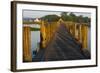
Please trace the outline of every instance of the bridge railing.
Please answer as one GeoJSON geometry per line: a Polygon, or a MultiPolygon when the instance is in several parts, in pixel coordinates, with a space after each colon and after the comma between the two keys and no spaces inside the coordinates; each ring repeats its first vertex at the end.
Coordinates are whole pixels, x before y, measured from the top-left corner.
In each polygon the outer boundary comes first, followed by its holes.
{"type": "Polygon", "coordinates": [[[72,36],[74,36],[74,37],[77,41],[78,42],[82,44],[82,48],[86,49],[88,46],[88,34],[89,30],[88,32],[89,26],[90,25],[86,23],[82,23],[68,22],[64,22],[66,26],[67,30],[68,29],[72,36]]]}
{"type": "MultiPolygon", "coordinates": [[[[87,23],[77,23],[73,22],[63,21],[63,22],[66,27],[66,28],[69,32],[76,40],[78,42],[82,44],[82,48],[87,49],[88,45],[88,40],[87,42],[88,38],[88,31],[89,27],[87,23]]],[[[49,45],[49,42],[52,41],[56,31],[57,31],[58,27],[60,27],[61,21],[55,22],[50,22],[42,21],[40,25],[41,26],[40,30],[41,36],[42,40],[41,38],[41,43],[43,48],[46,48],[47,45],[49,45]]],[[[32,55],[30,49],[30,43],[31,45],[30,41],[31,39],[30,38],[30,34],[31,36],[30,31],[31,31],[29,26],[23,26],[23,57],[24,61],[32,61],[32,55]]]]}
{"type": "Polygon", "coordinates": [[[42,41],[42,47],[45,48],[47,46],[54,36],[57,29],[59,25],[58,22],[45,22],[43,21],[41,25],[41,31],[42,37],[41,35],[42,39],[41,43],[42,41]]]}
{"type": "MultiPolygon", "coordinates": [[[[82,44],[82,48],[87,48],[88,46],[88,40],[87,42],[88,36],[88,31],[89,27],[87,23],[79,23],[73,22],[63,21],[63,22],[65,25],[67,29],[70,33],[76,40],[77,42],[82,44]]],[[[59,20],[58,22],[44,22],[43,20],[41,27],[41,31],[43,40],[42,41],[42,46],[45,48],[49,43],[52,39],[55,34],[55,33],[57,29],[60,25],[60,24],[59,20]]]]}

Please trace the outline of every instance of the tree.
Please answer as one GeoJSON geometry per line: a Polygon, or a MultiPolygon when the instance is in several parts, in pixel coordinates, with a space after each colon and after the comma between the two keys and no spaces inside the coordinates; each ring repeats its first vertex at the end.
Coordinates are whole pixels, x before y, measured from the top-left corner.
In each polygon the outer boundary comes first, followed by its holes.
{"type": "Polygon", "coordinates": [[[60,17],[56,15],[47,15],[41,18],[42,20],[50,22],[57,21],[61,18],[60,17]]]}
{"type": "Polygon", "coordinates": [[[62,12],[61,15],[61,17],[66,16],[68,12],[62,12]]]}
{"type": "Polygon", "coordinates": [[[65,21],[71,21],[76,22],[77,20],[77,16],[72,12],[68,14],[68,12],[62,12],[61,14],[61,18],[65,21]]]}
{"type": "Polygon", "coordinates": [[[83,16],[81,15],[79,16],[77,16],[77,22],[82,23],[84,22],[83,16]]]}
{"type": "Polygon", "coordinates": [[[70,21],[77,22],[77,16],[73,13],[72,12],[68,15],[70,16],[70,21]]]}
{"type": "Polygon", "coordinates": [[[85,17],[83,18],[85,23],[89,23],[90,21],[91,20],[87,17],[85,17]]]}
{"type": "Polygon", "coordinates": [[[61,18],[65,21],[69,20],[68,19],[68,17],[67,13],[69,12],[62,12],[61,14],[61,18]]]}

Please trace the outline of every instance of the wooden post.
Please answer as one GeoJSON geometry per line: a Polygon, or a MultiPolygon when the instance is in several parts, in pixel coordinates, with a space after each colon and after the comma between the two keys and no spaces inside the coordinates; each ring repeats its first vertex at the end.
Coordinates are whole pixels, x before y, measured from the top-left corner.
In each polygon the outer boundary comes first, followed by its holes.
{"type": "Polygon", "coordinates": [[[79,35],[78,37],[79,33],[78,24],[76,24],[75,29],[75,37],[78,41],[79,35]]]}
{"type": "Polygon", "coordinates": [[[48,25],[48,38],[50,42],[50,25],[48,25]]]}
{"type": "Polygon", "coordinates": [[[23,28],[23,61],[26,62],[31,62],[32,60],[31,48],[31,44],[30,37],[31,39],[30,34],[31,36],[30,31],[30,27],[26,26],[24,27],[23,28]]]}
{"type": "Polygon", "coordinates": [[[72,35],[75,36],[75,23],[73,21],[72,26],[72,35]]]}
{"type": "Polygon", "coordinates": [[[84,49],[87,49],[88,45],[87,46],[88,42],[87,43],[88,35],[88,26],[84,25],[82,27],[82,45],[84,49]]]}
{"type": "Polygon", "coordinates": [[[82,35],[81,28],[82,24],[80,24],[79,27],[79,42],[82,43],[82,35]]]}
{"type": "Polygon", "coordinates": [[[45,25],[44,21],[42,21],[41,28],[42,40],[42,47],[45,48],[46,44],[46,32],[45,25]]]}
{"type": "Polygon", "coordinates": [[[74,33],[75,31],[74,35],[75,39],[76,37],[76,28],[77,24],[76,23],[74,27],[75,29],[74,33]]]}

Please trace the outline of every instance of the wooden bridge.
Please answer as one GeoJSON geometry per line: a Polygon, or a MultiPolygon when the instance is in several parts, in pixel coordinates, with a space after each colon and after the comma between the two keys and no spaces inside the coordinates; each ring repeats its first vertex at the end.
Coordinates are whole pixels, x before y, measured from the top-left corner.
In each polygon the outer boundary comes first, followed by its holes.
{"type": "Polygon", "coordinates": [[[84,52],[84,49],[87,49],[88,45],[87,44],[87,36],[88,28],[89,28],[88,24],[84,23],[67,22],[65,22],[61,20],[57,21],[59,22],[46,22],[42,21],[41,24],[41,30],[40,28],[41,34],[41,48],[34,59],[32,59],[32,55],[30,49],[30,43],[27,42],[30,42],[30,28],[28,27],[24,27],[23,35],[24,39],[23,41],[24,51],[23,49],[24,54],[23,55],[24,61],[49,61],[66,60],[74,60],[79,59],[77,60],[82,59],[89,59],[90,57],[90,55],[88,51],[84,52]]]}

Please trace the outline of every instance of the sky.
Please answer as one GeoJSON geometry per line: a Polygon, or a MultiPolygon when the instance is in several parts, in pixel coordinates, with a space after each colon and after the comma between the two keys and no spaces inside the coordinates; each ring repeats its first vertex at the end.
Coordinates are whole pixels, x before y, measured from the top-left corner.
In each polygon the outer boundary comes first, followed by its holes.
{"type": "MultiPolygon", "coordinates": [[[[23,10],[23,18],[38,18],[42,17],[46,15],[50,15],[55,14],[59,16],[60,16],[61,12],[49,11],[40,11],[28,10],[23,10]]],[[[91,14],[89,13],[77,12],[72,12],[77,16],[82,15],[84,17],[91,17],[91,14]]]]}

